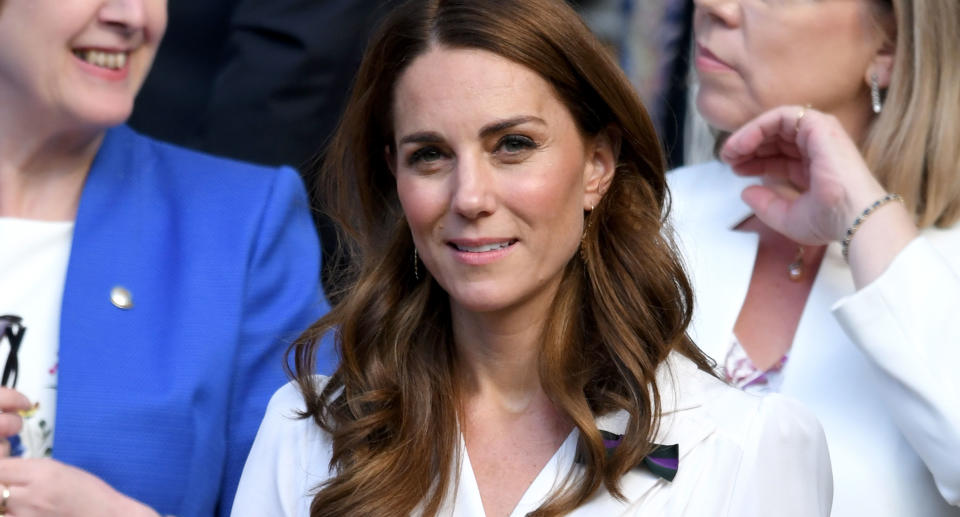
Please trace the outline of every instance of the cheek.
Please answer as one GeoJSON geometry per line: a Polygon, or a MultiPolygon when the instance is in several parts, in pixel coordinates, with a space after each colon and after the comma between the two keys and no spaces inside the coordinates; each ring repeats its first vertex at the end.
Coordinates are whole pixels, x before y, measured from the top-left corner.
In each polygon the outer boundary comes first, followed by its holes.
{"type": "Polygon", "coordinates": [[[155,39],[161,39],[167,27],[168,19],[167,0],[150,0],[149,9],[150,7],[151,23],[151,27],[155,34],[155,39]]]}
{"type": "Polygon", "coordinates": [[[433,222],[441,217],[445,208],[442,193],[442,185],[423,178],[412,177],[401,172],[397,176],[397,192],[404,214],[411,229],[415,236],[430,232],[433,222]]]}
{"type": "Polygon", "coordinates": [[[838,9],[815,20],[805,19],[792,24],[770,20],[752,20],[754,28],[748,41],[748,51],[752,63],[748,77],[748,83],[758,104],[765,110],[778,105],[811,103],[824,109],[844,100],[856,91],[866,67],[866,36],[862,31],[860,15],[838,9]]]}
{"type": "Polygon", "coordinates": [[[524,218],[531,222],[531,226],[546,227],[550,230],[539,233],[545,240],[556,242],[561,241],[566,242],[571,234],[578,243],[580,232],[580,227],[583,214],[584,190],[582,182],[583,167],[582,162],[573,167],[568,162],[544,169],[549,172],[537,176],[535,181],[528,181],[513,186],[510,190],[512,203],[515,211],[526,216],[524,218]]]}

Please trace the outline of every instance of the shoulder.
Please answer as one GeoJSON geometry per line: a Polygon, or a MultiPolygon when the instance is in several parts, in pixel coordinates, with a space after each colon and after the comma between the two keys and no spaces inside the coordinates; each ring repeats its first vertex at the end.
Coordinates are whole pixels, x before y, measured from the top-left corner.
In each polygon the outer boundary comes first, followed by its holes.
{"type": "Polygon", "coordinates": [[[99,188],[87,188],[84,196],[98,194],[98,207],[112,198],[121,198],[111,205],[114,210],[125,209],[128,214],[166,234],[170,228],[175,229],[177,238],[194,243],[193,252],[207,256],[211,253],[224,257],[235,257],[238,264],[251,263],[244,255],[255,246],[270,251],[281,245],[288,262],[299,261],[307,268],[315,268],[319,261],[319,248],[308,198],[299,173],[288,167],[267,167],[214,156],[164,143],[139,134],[124,125],[109,129],[91,174],[99,188]]]}
{"type": "MultiPolygon", "coordinates": [[[[262,515],[304,515],[312,499],[311,492],[330,477],[331,443],[329,435],[319,428],[311,418],[303,418],[299,415],[304,409],[304,402],[297,383],[291,382],[274,393],[268,405],[267,411],[246,461],[234,501],[233,515],[247,516],[262,515]]],[[[327,381],[327,377],[317,376],[315,381],[320,389],[327,381]]]]}
{"type": "MultiPolygon", "coordinates": [[[[921,232],[922,238],[917,241],[927,241],[931,247],[937,251],[956,271],[960,271],[960,223],[957,223],[948,228],[929,228],[925,229],[921,232]]],[[[924,248],[924,244],[916,247],[924,248]]]]}
{"type": "Polygon", "coordinates": [[[799,403],[777,393],[762,397],[745,393],[696,368],[691,364],[676,367],[677,397],[670,412],[666,406],[661,426],[663,430],[662,443],[680,445],[680,467],[673,483],[674,497],[687,495],[695,500],[692,505],[705,511],[710,507],[715,515],[757,516],[774,514],[787,516],[828,515],[832,499],[832,474],[826,441],[821,425],[813,414],[799,403]]]}
{"type": "Polygon", "coordinates": [[[734,447],[745,453],[757,448],[792,446],[798,449],[815,449],[825,444],[821,425],[813,413],[800,403],[788,397],[776,393],[763,396],[746,393],[729,385],[715,377],[694,367],[683,370],[683,377],[677,381],[687,385],[679,392],[683,394],[677,401],[676,419],[681,423],[687,418],[698,422],[707,421],[722,444],[734,447]]]}
{"type": "MultiPolygon", "coordinates": [[[[300,440],[304,438],[312,439],[326,439],[326,434],[309,418],[301,418],[300,416],[305,410],[305,402],[299,386],[295,381],[290,381],[275,392],[269,401],[261,428],[261,433],[265,429],[269,432],[283,435],[289,438],[296,438],[300,440]]],[[[322,390],[330,379],[326,376],[316,375],[313,380],[317,390],[322,390]]]]}
{"type": "Polygon", "coordinates": [[[275,184],[287,184],[295,189],[304,190],[299,175],[290,167],[265,166],[212,155],[163,142],[141,134],[126,126],[119,126],[109,130],[106,139],[112,145],[104,146],[112,151],[127,150],[133,155],[138,175],[154,175],[169,185],[182,186],[183,195],[190,196],[193,191],[204,195],[219,191],[235,197],[268,193],[275,184]]]}
{"type": "MultiPolygon", "coordinates": [[[[643,508],[647,513],[661,515],[721,515],[743,517],[774,515],[791,517],[828,515],[832,498],[832,477],[825,439],[817,419],[799,404],[780,395],[760,397],[745,393],[698,369],[690,360],[675,352],[657,369],[657,383],[661,398],[662,414],[655,442],[664,445],[677,445],[677,476],[670,482],[655,478],[649,473],[635,469],[623,477],[624,492],[633,508],[643,508]]],[[[598,420],[599,428],[620,434],[627,422],[626,412],[621,411],[598,420]]]]}
{"type": "MultiPolygon", "coordinates": [[[[662,417],[660,443],[687,442],[685,450],[691,450],[709,437],[719,438],[723,446],[732,447],[744,452],[759,445],[755,438],[761,435],[774,439],[795,443],[800,447],[818,447],[823,437],[823,431],[816,417],[799,402],[779,394],[760,396],[746,393],[727,384],[710,373],[701,370],[689,359],[673,351],[657,370],[657,384],[661,402],[662,417]]],[[[597,419],[601,428],[619,433],[625,424],[626,413],[620,412],[597,419]]]]}

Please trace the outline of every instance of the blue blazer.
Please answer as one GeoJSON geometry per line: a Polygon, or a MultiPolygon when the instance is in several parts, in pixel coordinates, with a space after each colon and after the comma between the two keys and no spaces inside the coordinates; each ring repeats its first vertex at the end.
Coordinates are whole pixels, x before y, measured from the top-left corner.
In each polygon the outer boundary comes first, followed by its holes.
{"type": "MultiPolygon", "coordinates": [[[[291,340],[328,309],[319,288],[319,247],[300,177],[290,168],[272,169],[216,158],[153,141],[123,126],[109,130],[93,163],[81,197],[66,278],[61,317],[58,387],[53,457],[92,472],[123,493],[149,505],[161,513],[182,516],[228,515],[242,467],[271,393],[286,382],[282,366],[284,350],[291,340]],[[132,308],[124,309],[111,304],[111,290],[120,285],[132,293],[132,308]]],[[[333,369],[333,353],[320,359],[319,371],[333,369]]]]}

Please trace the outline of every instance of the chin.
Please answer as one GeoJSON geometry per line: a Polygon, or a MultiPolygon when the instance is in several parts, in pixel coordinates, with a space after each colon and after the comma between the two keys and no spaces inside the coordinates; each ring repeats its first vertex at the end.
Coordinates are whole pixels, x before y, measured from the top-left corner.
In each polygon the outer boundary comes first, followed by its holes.
{"type": "Polygon", "coordinates": [[[502,290],[494,289],[478,288],[478,286],[472,286],[472,288],[462,289],[447,290],[448,295],[452,303],[461,309],[471,313],[486,313],[499,311],[510,307],[516,302],[515,298],[502,290]]]}
{"type": "Polygon", "coordinates": [[[459,294],[455,296],[450,296],[452,302],[463,310],[472,313],[484,313],[495,312],[509,307],[511,305],[504,301],[501,297],[491,296],[464,295],[459,294]]]}
{"type": "Polygon", "coordinates": [[[85,127],[92,127],[105,129],[122,124],[129,118],[132,112],[132,102],[131,100],[116,102],[103,101],[91,103],[73,111],[72,118],[74,119],[85,127]]]}
{"type": "Polygon", "coordinates": [[[711,127],[721,131],[732,132],[748,121],[750,117],[745,117],[737,100],[702,89],[697,93],[696,104],[698,112],[711,127]]]}

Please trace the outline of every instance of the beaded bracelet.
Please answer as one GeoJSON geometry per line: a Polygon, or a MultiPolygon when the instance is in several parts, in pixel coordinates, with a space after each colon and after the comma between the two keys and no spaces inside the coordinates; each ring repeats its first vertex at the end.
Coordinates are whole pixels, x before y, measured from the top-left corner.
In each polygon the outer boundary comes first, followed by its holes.
{"type": "Polygon", "coordinates": [[[899,194],[894,193],[890,193],[879,199],[864,209],[862,213],[855,219],[850,227],[846,231],[844,239],[842,241],[842,255],[845,261],[849,261],[849,246],[853,237],[861,225],[867,218],[871,214],[879,208],[892,201],[904,202],[902,198],[899,194]]]}

